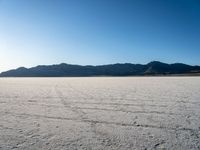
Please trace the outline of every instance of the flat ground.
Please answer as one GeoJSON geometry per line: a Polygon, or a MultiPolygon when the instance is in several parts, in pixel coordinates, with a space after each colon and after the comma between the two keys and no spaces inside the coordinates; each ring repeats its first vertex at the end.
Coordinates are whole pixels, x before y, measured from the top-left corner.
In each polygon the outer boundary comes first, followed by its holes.
{"type": "Polygon", "coordinates": [[[122,150],[137,149],[173,149],[177,150],[200,149],[200,77],[114,77],[92,77],[90,78],[0,78],[0,149],[5,150],[15,149],[46,150],[50,149],[55,150],[65,150],[82,149],[101,150],[118,149],[122,150]]]}

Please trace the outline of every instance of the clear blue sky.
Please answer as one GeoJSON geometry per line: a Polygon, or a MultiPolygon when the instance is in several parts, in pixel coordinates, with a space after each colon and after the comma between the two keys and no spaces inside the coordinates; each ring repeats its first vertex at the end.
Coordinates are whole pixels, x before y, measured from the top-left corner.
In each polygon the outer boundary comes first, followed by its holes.
{"type": "Polygon", "coordinates": [[[63,62],[68,63],[85,65],[89,64],[93,65],[113,63],[122,63],[126,62],[143,64],[153,60],[161,61],[169,63],[179,62],[200,65],[200,0],[0,0],[0,71],[6,70],[22,66],[29,67],[41,64],[54,64],[63,62]]]}

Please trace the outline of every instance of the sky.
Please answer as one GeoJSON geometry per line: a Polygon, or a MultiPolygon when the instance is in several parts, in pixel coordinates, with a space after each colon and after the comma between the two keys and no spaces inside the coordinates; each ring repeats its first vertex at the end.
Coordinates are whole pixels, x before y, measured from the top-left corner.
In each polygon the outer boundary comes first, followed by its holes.
{"type": "Polygon", "coordinates": [[[0,72],[22,66],[27,67],[31,67],[39,65],[46,65],[64,63],[86,65],[95,65],[119,63],[136,63],[145,64],[154,60],[170,63],[174,63],[179,62],[194,65],[200,65],[200,0],[0,0],[0,72]]]}

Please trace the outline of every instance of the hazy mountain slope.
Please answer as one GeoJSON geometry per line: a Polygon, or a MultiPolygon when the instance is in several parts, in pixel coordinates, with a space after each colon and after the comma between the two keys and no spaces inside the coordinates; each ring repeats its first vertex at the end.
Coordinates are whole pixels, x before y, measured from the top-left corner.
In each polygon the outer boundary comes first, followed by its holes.
{"type": "Polygon", "coordinates": [[[28,68],[21,67],[17,69],[4,72],[3,71],[0,75],[2,77],[55,77],[76,76],[123,76],[144,75],[154,75],[181,74],[200,73],[200,66],[192,66],[184,64],[178,63],[172,64],[168,64],[156,61],[154,61],[145,65],[137,64],[126,63],[124,64],[115,64],[96,66],[88,66],[74,65],[62,63],[63,64],[44,66],[44,65],[33,67],[28,69],[28,68]]]}

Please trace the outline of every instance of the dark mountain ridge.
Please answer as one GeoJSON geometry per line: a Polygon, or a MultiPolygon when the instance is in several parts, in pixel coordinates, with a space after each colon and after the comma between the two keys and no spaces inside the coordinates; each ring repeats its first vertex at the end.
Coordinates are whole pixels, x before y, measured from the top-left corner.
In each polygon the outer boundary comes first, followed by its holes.
{"type": "Polygon", "coordinates": [[[169,64],[160,62],[158,61],[153,61],[145,65],[128,63],[120,64],[121,63],[105,65],[93,66],[89,65],[85,66],[79,65],[74,65],[62,63],[57,65],[42,65],[30,68],[26,68],[22,67],[4,72],[0,73],[0,77],[65,77],[94,76],[135,76],[156,75],[181,75],[185,74],[200,75],[200,66],[192,66],[180,63],[169,64]]]}

